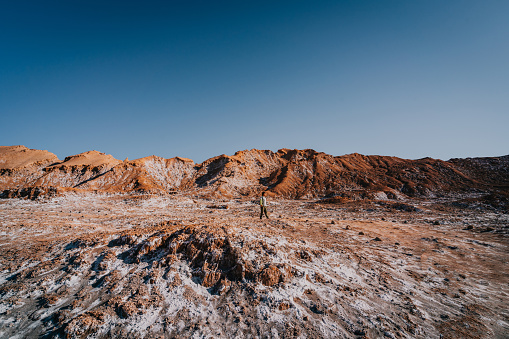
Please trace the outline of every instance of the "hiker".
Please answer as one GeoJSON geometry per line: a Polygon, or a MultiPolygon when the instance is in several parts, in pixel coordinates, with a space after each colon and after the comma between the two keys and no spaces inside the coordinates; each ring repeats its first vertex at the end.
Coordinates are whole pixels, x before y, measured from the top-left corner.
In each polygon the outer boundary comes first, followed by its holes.
{"type": "Polygon", "coordinates": [[[261,210],[260,215],[260,219],[262,219],[264,213],[267,219],[269,219],[267,212],[267,201],[265,197],[265,192],[262,192],[262,195],[260,199],[260,204],[261,210]]]}

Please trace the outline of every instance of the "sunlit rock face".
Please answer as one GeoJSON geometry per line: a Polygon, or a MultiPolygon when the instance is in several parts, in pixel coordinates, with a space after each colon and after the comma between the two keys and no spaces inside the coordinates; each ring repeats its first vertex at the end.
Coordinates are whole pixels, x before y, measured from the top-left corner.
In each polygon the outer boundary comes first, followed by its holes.
{"type": "Polygon", "coordinates": [[[296,150],[282,149],[276,152],[265,150],[254,150],[239,151],[232,156],[222,155],[209,159],[200,164],[195,164],[192,160],[179,157],[169,159],[153,156],[132,160],[121,161],[99,151],[91,151],[68,157],[61,161],[47,151],[30,150],[23,146],[3,146],[0,150],[0,189],[3,197],[14,197],[27,196],[32,198],[66,191],[127,192],[170,194],[186,192],[204,197],[217,198],[255,197],[262,191],[267,191],[270,195],[289,199],[340,198],[351,200],[403,200],[409,198],[427,198],[442,197],[452,194],[495,193],[491,200],[500,205],[507,199],[509,156],[486,158],[453,159],[445,161],[428,158],[410,160],[384,156],[366,156],[358,154],[334,156],[312,150],[296,150]]]}

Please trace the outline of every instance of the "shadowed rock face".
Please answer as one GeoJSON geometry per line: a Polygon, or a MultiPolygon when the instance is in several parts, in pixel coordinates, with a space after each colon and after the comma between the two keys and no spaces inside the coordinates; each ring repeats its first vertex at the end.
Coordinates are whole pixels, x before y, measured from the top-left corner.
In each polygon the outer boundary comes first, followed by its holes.
{"type": "Polygon", "coordinates": [[[232,156],[223,155],[209,159],[201,164],[196,164],[191,160],[179,157],[168,159],[152,156],[131,161],[122,162],[109,155],[95,151],[87,152],[66,158],[62,163],[50,152],[29,150],[22,146],[13,146],[0,149],[0,165],[3,169],[0,176],[0,189],[5,197],[21,196],[28,190],[38,189],[42,192],[57,192],[62,189],[103,191],[108,192],[139,192],[165,194],[180,191],[192,191],[199,195],[213,197],[229,197],[252,196],[264,190],[285,198],[300,199],[337,196],[349,199],[397,199],[403,197],[432,197],[451,193],[470,192],[474,191],[498,194],[509,191],[509,157],[453,159],[445,161],[428,158],[412,160],[383,156],[366,156],[358,154],[334,156],[312,150],[296,150],[282,149],[277,152],[256,150],[240,151],[232,156]]]}
{"type": "Polygon", "coordinates": [[[467,159],[452,159],[448,161],[455,166],[458,170],[464,173],[474,180],[475,180],[483,184],[496,186],[507,189],[509,188],[509,155],[498,157],[465,158],[467,159]]]}

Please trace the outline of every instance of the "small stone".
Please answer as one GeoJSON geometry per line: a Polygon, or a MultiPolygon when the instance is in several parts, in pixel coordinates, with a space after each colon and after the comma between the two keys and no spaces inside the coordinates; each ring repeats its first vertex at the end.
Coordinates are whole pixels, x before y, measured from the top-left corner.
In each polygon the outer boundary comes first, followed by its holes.
{"type": "Polygon", "coordinates": [[[217,293],[220,295],[224,294],[230,290],[231,283],[230,281],[226,279],[222,279],[219,283],[217,289],[217,293]]]}
{"type": "Polygon", "coordinates": [[[372,240],[376,241],[380,241],[382,240],[378,237],[377,237],[372,240]]]}
{"type": "Polygon", "coordinates": [[[279,269],[273,265],[270,265],[270,266],[262,270],[260,274],[260,278],[263,285],[268,286],[272,286],[280,282],[282,275],[279,269]]]}
{"type": "Polygon", "coordinates": [[[207,271],[205,272],[204,273],[204,279],[203,277],[202,285],[207,288],[207,287],[211,287],[215,285],[220,279],[221,277],[221,273],[216,271],[207,271]]]}
{"type": "Polygon", "coordinates": [[[289,303],[287,302],[283,302],[278,306],[280,307],[278,307],[280,311],[283,311],[289,309],[291,307],[289,303]]]}
{"type": "Polygon", "coordinates": [[[364,233],[362,231],[357,234],[361,235],[364,235],[364,233]]]}
{"type": "Polygon", "coordinates": [[[138,313],[138,309],[134,303],[130,301],[129,301],[122,304],[118,305],[117,309],[117,313],[120,317],[124,318],[128,318],[137,313],[138,313]]]}
{"type": "Polygon", "coordinates": [[[313,313],[318,314],[323,314],[325,313],[325,309],[323,305],[319,304],[314,304],[310,309],[313,313]]]}
{"type": "Polygon", "coordinates": [[[393,339],[391,338],[395,338],[394,334],[390,333],[392,332],[386,331],[384,332],[384,336],[393,339]]]}

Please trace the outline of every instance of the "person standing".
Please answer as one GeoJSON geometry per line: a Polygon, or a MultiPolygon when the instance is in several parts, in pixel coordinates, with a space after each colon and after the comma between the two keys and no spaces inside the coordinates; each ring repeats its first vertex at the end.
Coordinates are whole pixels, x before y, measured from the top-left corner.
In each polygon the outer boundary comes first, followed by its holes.
{"type": "Polygon", "coordinates": [[[260,204],[261,210],[260,215],[260,219],[262,219],[264,213],[267,219],[269,219],[267,212],[267,201],[265,197],[265,192],[262,192],[262,195],[260,199],[260,204]]]}

